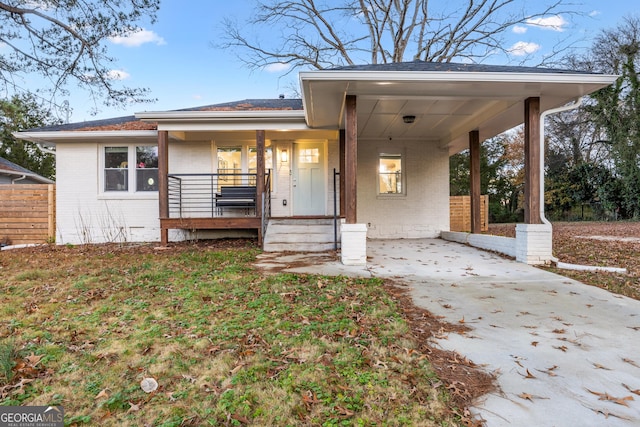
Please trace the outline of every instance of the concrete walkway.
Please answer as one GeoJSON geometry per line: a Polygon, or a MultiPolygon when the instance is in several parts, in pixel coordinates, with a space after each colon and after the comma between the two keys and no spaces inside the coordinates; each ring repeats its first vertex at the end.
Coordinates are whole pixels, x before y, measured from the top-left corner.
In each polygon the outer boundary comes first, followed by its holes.
{"type": "Polygon", "coordinates": [[[473,329],[464,335],[452,334],[435,342],[447,349],[456,351],[497,375],[499,391],[486,396],[471,410],[489,426],[640,426],[640,301],[630,299],[470,247],[437,239],[368,241],[368,267],[345,266],[325,255],[303,254],[263,254],[259,263],[263,268],[273,267],[293,272],[389,278],[411,285],[414,303],[453,323],[462,321],[473,329]]]}

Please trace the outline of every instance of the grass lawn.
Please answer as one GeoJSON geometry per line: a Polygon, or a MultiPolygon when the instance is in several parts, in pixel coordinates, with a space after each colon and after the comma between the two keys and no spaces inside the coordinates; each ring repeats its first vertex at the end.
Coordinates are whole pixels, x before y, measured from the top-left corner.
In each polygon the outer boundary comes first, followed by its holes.
{"type": "Polygon", "coordinates": [[[427,346],[430,330],[443,331],[447,327],[411,305],[402,290],[379,280],[284,274],[265,275],[251,267],[258,250],[246,241],[243,246],[232,245],[204,246],[180,245],[161,251],[149,246],[46,247],[4,251],[0,257],[0,405],[63,405],[67,425],[135,426],[272,425],[454,426],[471,424],[464,406],[485,387],[473,387],[472,373],[479,384],[487,384],[487,378],[475,373],[473,363],[427,346]]]}

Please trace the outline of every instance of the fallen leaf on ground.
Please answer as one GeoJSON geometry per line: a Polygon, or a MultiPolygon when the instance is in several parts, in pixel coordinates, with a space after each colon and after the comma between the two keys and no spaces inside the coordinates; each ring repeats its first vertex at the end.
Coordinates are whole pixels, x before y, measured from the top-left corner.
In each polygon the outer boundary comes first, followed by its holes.
{"type": "Polygon", "coordinates": [[[94,398],[95,399],[105,398],[109,398],[109,395],[106,389],[104,389],[100,391],[94,398]]]}
{"type": "Polygon", "coordinates": [[[602,393],[593,391],[589,389],[585,389],[595,395],[599,397],[599,400],[610,401],[617,404],[624,406],[629,407],[628,401],[632,401],[634,400],[633,396],[617,397],[610,395],[607,393],[602,393]]]}
{"type": "Polygon", "coordinates": [[[640,389],[633,389],[627,385],[623,383],[622,385],[628,390],[633,393],[637,395],[640,395],[640,389]]]}

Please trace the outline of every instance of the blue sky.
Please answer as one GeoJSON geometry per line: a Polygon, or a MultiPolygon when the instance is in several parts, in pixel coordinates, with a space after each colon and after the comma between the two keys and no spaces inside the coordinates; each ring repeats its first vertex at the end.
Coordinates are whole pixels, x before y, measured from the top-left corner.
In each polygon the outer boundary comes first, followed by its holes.
{"type": "MultiPolygon", "coordinates": [[[[110,40],[110,54],[118,59],[113,72],[114,77],[121,79],[126,86],[150,88],[150,97],[158,99],[153,104],[134,104],[125,109],[114,109],[99,105],[100,111],[96,116],[89,113],[95,107],[83,93],[72,93],[68,100],[72,110],[71,121],[80,121],[119,116],[141,111],[169,110],[253,98],[277,98],[279,94],[291,94],[289,87],[297,82],[297,72],[281,78],[282,71],[266,70],[250,72],[236,58],[234,53],[215,48],[214,44],[221,33],[221,22],[226,16],[243,22],[255,2],[248,0],[162,0],[157,23],[144,25],[143,29],[130,37],[110,40]]],[[[576,40],[576,46],[589,46],[589,39],[602,29],[615,27],[628,15],[640,15],[640,8],[631,0],[575,0],[573,8],[582,12],[583,16],[554,15],[541,22],[534,22],[512,28],[506,36],[506,47],[517,53],[529,54],[532,62],[549,53],[559,40],[576,40]]],[[[484,62],[493,64],[503,63],[504,59],[496,58],[484,62]]]]}

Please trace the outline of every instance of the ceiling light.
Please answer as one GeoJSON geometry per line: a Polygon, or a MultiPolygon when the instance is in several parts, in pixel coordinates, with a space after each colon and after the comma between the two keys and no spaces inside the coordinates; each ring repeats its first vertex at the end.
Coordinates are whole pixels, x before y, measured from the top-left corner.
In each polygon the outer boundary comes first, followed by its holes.
{"type": "Polygon", "coordinates": [[[405,123],[409,124],[414,123],[416,116],[412,115],[406,115],[402,117],[404,122],[405,123]]]}

